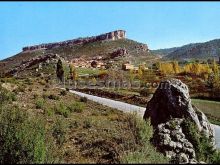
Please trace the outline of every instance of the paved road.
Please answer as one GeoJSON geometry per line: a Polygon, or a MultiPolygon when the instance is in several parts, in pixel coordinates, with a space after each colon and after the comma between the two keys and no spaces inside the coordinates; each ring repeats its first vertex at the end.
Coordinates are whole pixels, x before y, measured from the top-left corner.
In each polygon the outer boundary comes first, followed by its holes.
{"type": "MultiPolygon", "coordinates": [[[[87,97],[90,100],[100,103],[100,104],[108,106],[122,111],[127,113],[136,111],[139,116],[143,117],[145,110],[145,108],[143,107],[138,106],[122,102],[109,99],[100,97],[87,94],[76,91],[70,90],[70,92],[83,97],[87,97]]],[[[220,126],[214,125],[215,131],[216,136],[215,136],[217,144],[217,147],[220,148],[220,126]]]]}

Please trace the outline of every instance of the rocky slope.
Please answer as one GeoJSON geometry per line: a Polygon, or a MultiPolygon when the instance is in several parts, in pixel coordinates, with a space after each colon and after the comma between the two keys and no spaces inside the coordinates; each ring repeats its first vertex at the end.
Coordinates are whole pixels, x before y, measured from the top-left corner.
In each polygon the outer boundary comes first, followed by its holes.
{"type": "Polygon", "coordinates": [[[204,113],[197,108],[191,104],[191,100],[189,94],[189,90],[187,86],[179,80],[175,79],[172,79],[161,82],[155,93],[150,101],[148,102],[144,116],[144,119],[150,119],[151,123],[154,127],[153,144],[157,147],[159,151],[163,153],[168,157],[169,157],[176,162],[183,163],[197,163],[198,161],[196,155],[197,150],[193,140],[189,135],[190,130],[187,130],[190,128],[185,124],[190,121],[195,124],[196,129],[198,129],[198,134],[203,135],[209,139],[210,144],[214,150],[216,147],[215,145],[214,130],[211,125],[204,113]]]}

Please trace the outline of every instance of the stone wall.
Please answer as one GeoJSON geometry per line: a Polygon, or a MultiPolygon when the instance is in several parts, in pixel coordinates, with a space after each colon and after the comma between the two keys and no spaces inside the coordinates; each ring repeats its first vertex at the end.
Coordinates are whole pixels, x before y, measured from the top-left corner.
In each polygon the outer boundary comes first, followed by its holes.
{"type": "Polygon", "coordinates": [[[96,36],[84,38],[81,38],[70,40],[65,41],[61,42],[52,43],[36,45],[32,46],[23,47],[23,51],[27,51],[43,49],[50,49],[55,47],[66,46],[78,44],[83,44],[91,42],[107,40],[113,40],[122,39],[126,37],[125,34],[126,32],[123,30],[117,30],[115,31],[103,34],[96,36]]]}

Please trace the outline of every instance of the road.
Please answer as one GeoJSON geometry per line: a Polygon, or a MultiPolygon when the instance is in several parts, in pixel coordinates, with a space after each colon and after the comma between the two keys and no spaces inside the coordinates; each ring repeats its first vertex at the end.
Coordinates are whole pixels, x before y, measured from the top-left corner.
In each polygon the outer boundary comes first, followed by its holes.
{"type": "MultiPolygon", "coordinates": [[[[134,112],[138,112],[136,113],[142,117],[143,117],[144,113],[146,108],[130,104],[122,102],[109,99],[96,96],[91,95],[76,91],[70,90],[70,92],[80,96],[83,97],[85,97],[92,101],[97,102],[103,105],[104,105],[120,110],[127,113],[134,112]]],[[[220,126],[214,125],[213,126],[215,130],[215,137],[218,149],[219,147],[220,149],[220,126]]]]}

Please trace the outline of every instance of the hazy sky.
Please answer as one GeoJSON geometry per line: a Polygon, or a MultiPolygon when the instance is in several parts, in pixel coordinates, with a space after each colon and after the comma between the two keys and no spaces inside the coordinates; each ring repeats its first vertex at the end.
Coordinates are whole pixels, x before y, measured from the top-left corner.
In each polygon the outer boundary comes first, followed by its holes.
{"type": "Polygon", "coordinates": [[[22,47],[36,44],[66,40],[81,37],[91,36],[119,29],[126,30],[128,38],[148,44],[150,49],[166,48],[170,47],[179,46],[194,42],[201,42],[211,40],[216,38],[220,38],[220,2],[0,2],[0,60],[11,56],[21,51],[22,47]]]}

